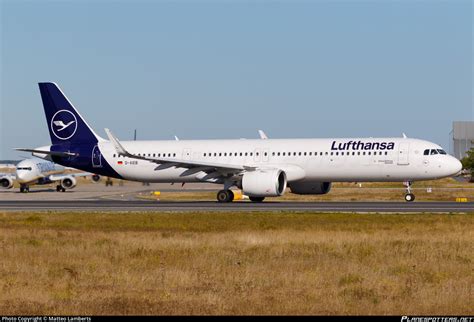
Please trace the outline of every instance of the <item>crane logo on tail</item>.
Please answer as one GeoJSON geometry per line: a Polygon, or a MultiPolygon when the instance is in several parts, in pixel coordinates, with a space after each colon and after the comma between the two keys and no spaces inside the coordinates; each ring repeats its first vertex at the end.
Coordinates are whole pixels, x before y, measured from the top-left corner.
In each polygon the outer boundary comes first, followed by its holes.
{"type": "Polygon", "coordinates": [[[63,140],[67,140],[71,138],[76,132],[77,128],[77,119],[75,115],[71,112],[67,110],[60,110],[54,114],[51,120],[51,131],[58,139],[63,140]]]}

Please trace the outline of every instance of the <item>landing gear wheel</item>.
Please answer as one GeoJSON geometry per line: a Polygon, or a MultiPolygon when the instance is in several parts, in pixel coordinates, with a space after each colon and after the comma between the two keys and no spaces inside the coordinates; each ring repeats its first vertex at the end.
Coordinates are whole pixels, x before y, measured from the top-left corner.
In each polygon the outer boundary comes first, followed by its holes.
{"type": "Polygon", "coordinates": [[[59,192],[61,191],[62,187],[59,185],[56,186],[56,191],[59,192]]]}
{"type": "Polygon", "coordinates": [[[29,191],[29,186],[23,185],[21,185],[20,188],[20,193],[28,193],[29,191]]]}
{"type": "Polygon", "coordinates": [[[220,190],[217,194],[217,200],[222,203],[225,202],[232,202],[234,198],[234,195],[232,191],[230,190],[220,190]]]}
{"type": "Polygon", "coordinates": [[[61,187],[61,192],[65,192],[67,190],[65,188],[61,187]]]}
{"type": "Polygon", "coordinates": [[[266,198],[264,197],[249,197],[249,199],[253,202],[261,202],[266,198]]]}
{"type": "Polygon", "coordinates": [[[412,182],[410,181],[405,181],[404,184],[406,188],[406,192],[405,197],[406,202],[411,202],[415,200],[415,195],[411,192],[411,188],[412,182]]]}

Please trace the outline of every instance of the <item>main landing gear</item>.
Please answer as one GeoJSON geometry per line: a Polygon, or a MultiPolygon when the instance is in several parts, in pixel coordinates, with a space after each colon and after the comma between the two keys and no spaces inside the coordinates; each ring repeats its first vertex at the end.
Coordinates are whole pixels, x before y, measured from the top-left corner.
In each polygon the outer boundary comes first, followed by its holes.
{"type": "Polygon", "coordinates": [[[415,200],[415,196],[412,192],[411,194],[411,188],[412,182],[409,181],[404,183],[406,187],[405,201],[410,202],[414,201],[415,200]]]}
{"type": "Polygon", "coordinates": [[[231,190],[227,189],[223,190],[220,190],[217,194],[217,200],[222,203],[225,202],[232,202],[234,199],[234,194],[231,190]]]}
{"type": "Polygon", "coordinates": [[[56,187],[56,191],[59,192],[64,192],[67,190],[65,188],[60,185],[57,185],[56,187]]]}
{"type": "MultiPolygon", "coordinates": [[[[234,193],[229,189],[223,189],[225,190],[220,190],[217,194],[217,198],[218,202],[222,203],[227,202],[232,202],[234,199],[234,193]]],[[[250,201],[255,202],[261,202],[266,198],[264,197],[251,197],[253,196],[249,197],[250,201]]]]}

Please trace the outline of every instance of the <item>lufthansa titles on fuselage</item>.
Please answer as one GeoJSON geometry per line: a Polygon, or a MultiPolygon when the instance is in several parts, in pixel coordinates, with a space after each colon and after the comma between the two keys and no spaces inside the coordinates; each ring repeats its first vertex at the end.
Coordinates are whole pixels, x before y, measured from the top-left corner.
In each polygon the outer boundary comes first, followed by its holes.
{"type": "Polygon", "coordinates": [[[333,141],[331,146],[331,150],[337,151],[338,150],[394,150],[395,142],[364,142],[360,141],[355,141],[341,142],[333,141]]]}

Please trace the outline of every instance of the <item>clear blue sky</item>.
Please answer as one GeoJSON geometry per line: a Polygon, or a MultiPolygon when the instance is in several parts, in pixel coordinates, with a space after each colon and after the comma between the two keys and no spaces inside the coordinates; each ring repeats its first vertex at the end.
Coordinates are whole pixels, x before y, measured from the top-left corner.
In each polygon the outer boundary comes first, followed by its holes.
{"type": "Polygon", "coordinates": [[[12,147],[34,147],[50,143],[37,83],[41,81],[56,81],[93,128],[102,136],[104,127],[110,127],[120,139],[130,139],[137,127],[139,139],[172,139],[174,134],[183,139],[257,137],[257,129],[263,129],[273,138],[298,137],[400,136],[403,131],[409,136],[431,140],[448,148],[452,120],[473,120],[473,6],[471,1],[281,1],[277,2],[249,1],[12,1],[0,0],[1,54],[0,159],[21,157],[12,147]]]}

